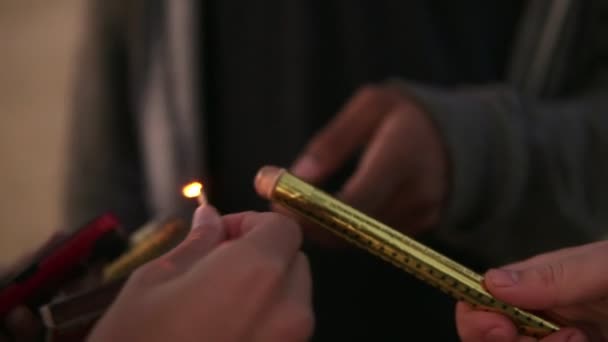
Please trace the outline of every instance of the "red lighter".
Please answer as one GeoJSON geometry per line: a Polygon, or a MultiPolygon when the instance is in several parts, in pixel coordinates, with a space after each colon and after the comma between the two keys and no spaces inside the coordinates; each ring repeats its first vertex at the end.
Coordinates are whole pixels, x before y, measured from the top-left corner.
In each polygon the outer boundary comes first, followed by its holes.
{"type": "Polygon", "coordinates": [[[111,253],[116,254],[122,252],[115,249],[125,249],[121,242],[120,221],[112,214],[106,213],[85,225],[70,236],[64,239],[36,259],[15,276],[8,280],[0,291],[0,317],[4,317],[9,312],[16,307],[23,304],[40,305],[57,291],[64,283],[70,279],[79,266],[85,263],[98,253],[107,254],[108,250],[112,250],[111,253]]]}

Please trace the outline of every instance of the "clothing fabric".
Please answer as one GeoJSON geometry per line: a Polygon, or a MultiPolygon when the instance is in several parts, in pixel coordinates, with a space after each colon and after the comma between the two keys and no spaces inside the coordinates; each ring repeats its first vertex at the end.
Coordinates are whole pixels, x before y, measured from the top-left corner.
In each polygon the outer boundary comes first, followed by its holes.
{"type": "Polygon", "coordinates": [[[266,1],[262,7],[259,3],[234,0],[204,2],[200,12],[200,50],[205,62],[200,78],[203,85],[199,96],[204,98],[205,130],[202,134],[208,153],[206,162],[213,203],[226,212],[264,208],[263,203],[251,188],[251,179],[261,165],[269,164],[289,166],[315,132],[338,112],[343,103],[362,85],[384,81],[391,76],[441,86],[448,86],[460,83],[490,83],[504,79],[509,49],[522,9],[522,2],[509,0],[489,2],[476,0],[458,4],[433,1],[328,1],[318,0],[266,1]]]}
{"type": "MultiPolygon", "coordinates": [[[[190,179],[204,177],[213,200],[225,210],[264,208],[250,188],[256,167],[269,163],[288,165],[312,133],[329,118],[353,90],[364,83],[394,76],[428,111],[446,139],[453,169],[451,194],[444,221],[430,240],[439,250],[480,271],[488,263],[504,262],[549,249],[597,239],[606,220],[606,161],[606,77],[606,24],[600,20],[608,11],[603,1],[529,0],[521,10],[516,3],[474,1],[456,4],[434,1],[359,1],[286,1],[262,8],[227,0],[221,2],[169,1],[93,1],[82,52],[73,123],[66,224],[73,226],[106,210],[115,210],[131,228],[150,218],[190,208],[176,190],[190,179]],[[232,49],[243,54],[230,56],[232,49]]],[[[308,246],[315,285],[316,340],[390,340],[412,338],[444,341],[454,339],[453,303],[444,295],[382,262],[357,251],[327,251],[308,246]]],[[[337,188],[342,177],[338,176],[326,189],[337,188]]]]}

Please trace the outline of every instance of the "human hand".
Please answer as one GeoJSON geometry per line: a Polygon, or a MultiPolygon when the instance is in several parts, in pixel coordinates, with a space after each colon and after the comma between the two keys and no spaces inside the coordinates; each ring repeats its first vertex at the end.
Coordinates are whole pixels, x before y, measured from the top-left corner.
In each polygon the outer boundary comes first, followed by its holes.
{"type": "Polygon", "coordinates": [[[395,84],[377,86],[368,86],[357,92],[334,119],[313,138],[293,166],[291,172],[306,181],[316,184],[321,183],[340,168],[359,148],[364,147],[364,154],[355,171],[343,186],[338,196],[341,200],[397,229],[409,233],[421,232],[437,224],[441,208],[446,198],[448,163],[445,149],[437,130],[424,110],[395,84]]]}
{"type": "Polygon", "coordinates": [[[186,240],[165,255],[143,266],[133,274],[115,302],[96,327],[90,337],[91,341],[283,341],[305,341],[311,336],[313,328],[313,316],[311,302],[311,281],[306,257],[298,251],[301,243],[301,234],[297,225],[292,221],[277,214],[248,212],[220,217],[213,207],[207,206],[197,209],[193,221],[193,228],[186,240]]]}
{"type": "MultiPolygon", "coordinates": [[[[608,273],[605,268],[608,264],[608,240],[581,246],[564,249],[540,255],[522,262],[506,266],[498,270],[490,270],[485,277],[486,287],[494,296],[501,300],[524,309],[545,311],[549,316],[564,322],[567,327],[547,337],[541,341],[550,342],[608,341],[608,273]]],[[[459,334],[463,341],[534,341],[534,339],[518,335],[517,330],[510,320],[499,314],[475,310],[465,303],[458,303],[456,310],[456,321],[459,334]]]]}

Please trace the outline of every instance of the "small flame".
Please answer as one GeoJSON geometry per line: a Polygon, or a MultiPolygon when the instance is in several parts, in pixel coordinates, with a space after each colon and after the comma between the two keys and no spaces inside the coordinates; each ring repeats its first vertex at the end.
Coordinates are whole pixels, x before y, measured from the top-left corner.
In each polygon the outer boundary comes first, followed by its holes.
{"type": "Polygon", "coordinates": [[[188,184],[183,187],[182,192],[185,197],[190,198],[195,198],[201,195],[203,190],[203,186],[202,183],[198,182],[195,181],[188,184]]]}

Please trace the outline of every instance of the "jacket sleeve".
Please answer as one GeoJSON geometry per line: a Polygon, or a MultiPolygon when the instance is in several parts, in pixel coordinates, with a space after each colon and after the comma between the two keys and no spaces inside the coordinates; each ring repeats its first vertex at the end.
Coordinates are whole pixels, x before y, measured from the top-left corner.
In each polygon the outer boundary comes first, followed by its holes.
{"type": "Polygon", "coordinates": [[[67,227],[73,228],[106,211],[114,211],[126,224],[140,223],[145,216],[145,207],[143,199],[143,183],[137,145],[137,138],[128,99],[129,81],[125,32],[122,19],[124,15],[119,1],[91,1],[87,15],[86,28],[77,62],[78,66],[73,109],[69,127],[65,214],[64,220],[67,227]]]}
{"type": "Polygon", "coordinates": [[[575,98],[552,101],[539,101],[521,96],[511,89],[501,86],[450,91],[413,86],[409,89],[425,107],[436,123],[446,143],[451,160],[451,193],[442,224],[436,234],[440,239],[497,262],[505,262],[547,250],[588,242],[603,237],[608,231],[608,149],[608,89],[604,88],[586,93],[575,98]]]}
{"type": "Polygon", "coordinates": [[[545,251],[583,243],[608,237],[608,116],[608,44],[605,38],[608,28],[600,13],[608,13],[605,2],[597,2],[595,10],[590,12],[571,51],[563,84],[552,96],[534,97],[526,96],[507,85],[488,85],[475,88],[439,89],[413,84],[404,84],[407,91],[425,107],[442,134],[451,159],[451,191],[437,235],[440,240],[457,248],[463,248],[488,260],[500,263],[516,260],[545,251]]]}

